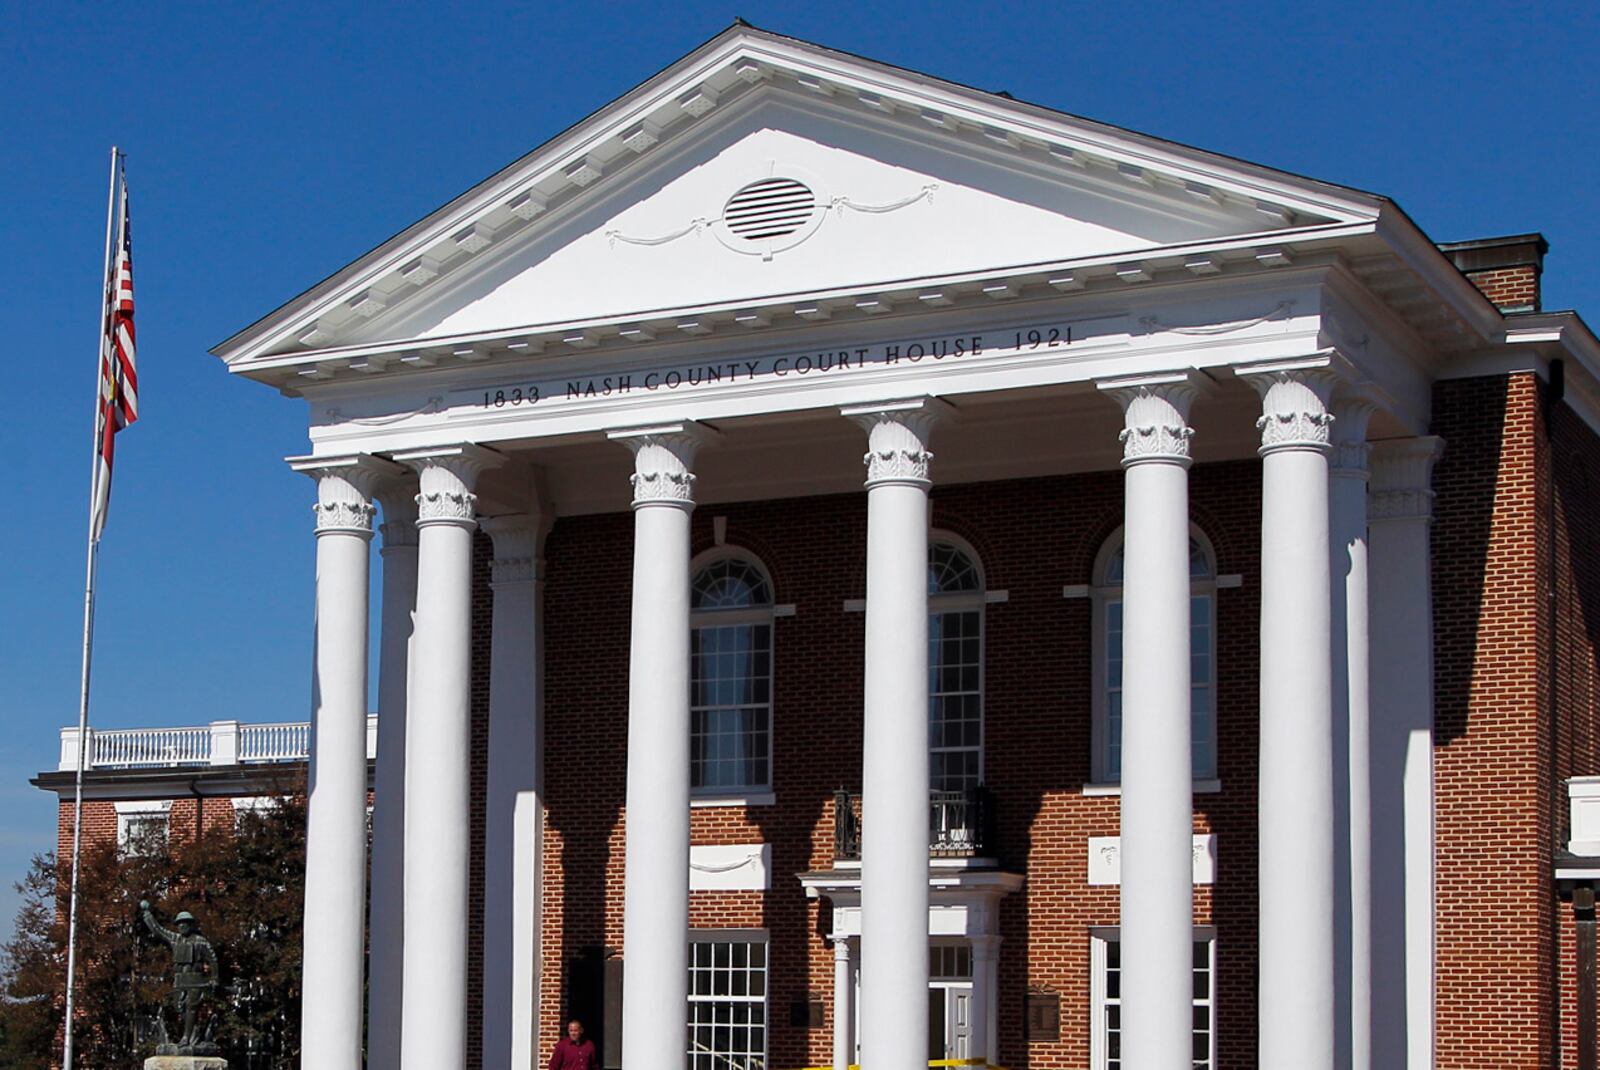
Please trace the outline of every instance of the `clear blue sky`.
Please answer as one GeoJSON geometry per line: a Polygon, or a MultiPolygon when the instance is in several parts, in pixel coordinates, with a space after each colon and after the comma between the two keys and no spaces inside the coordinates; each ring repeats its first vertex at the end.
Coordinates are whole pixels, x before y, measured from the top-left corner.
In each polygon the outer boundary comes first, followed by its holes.
{"type": "Polygon", "coordinates": [[[0,67],[0,181],[5,363],[14,370],[0,427],[11,498],[0,532],[0,883],[0,929],[9,934],[15,881],[31,853],[54,845],[54,808],[26,779],[56,762],[58,728],[76,719],[83,545],[107,150],[115,141],[129,153],[143,421],[120,439],[115,499],[102,555],[94,723],[107,727],[304,718],[307,714],[313,557],[309,483],[279,461],[304,449],[304,404],[227,375],[206,349],[693,48],[740,15],[759,26],[1164,137],[1393,197],[1438,241],[1539,230],[1550,238],[1546,307],[1578,307],[1600,324],[1600,6],[1590,2],[1523,3],[1183,4],[774,3],[391,5],[333,3],[97,5],[2,3],[6,60],[0,67]]]}

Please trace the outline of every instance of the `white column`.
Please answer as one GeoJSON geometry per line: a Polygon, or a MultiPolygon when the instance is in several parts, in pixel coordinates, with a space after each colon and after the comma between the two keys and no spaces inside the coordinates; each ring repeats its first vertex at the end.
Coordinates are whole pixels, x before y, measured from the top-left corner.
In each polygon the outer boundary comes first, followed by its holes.
{"type": "Polygon", "coordinates": [[[849,937],[834,937],[832,942],[834,955],[832,1063],[834,1070],[847,1070],[852,1062],[853,1049],[851,993],[853,986],[851,949],[849,937]]]}
{"type": "Polygon", "coordinates": [[[538,945],[542,782],[542,550],[550,520],[543,515],[527,514],[486,519],[481,526],[493,538],[493,609],[486,817],[483,983],[483,1066],[530,1070],[537,1061],[536,1010],[539,951],[538,945]]]}
{"type": "Polygon", "coordinates": [[[399,1067],[400,1053],[404,928],[403,924],[405,763],[407,678],[417,581],[416,487],[414,479],[392,479],[378,485],[377,496],[382,508],[382,591],[379,646],[378,718],[379,734],[374,782],[369,940],[367,1055],[370,1067],[399,1067]]]}
{"type": "Polygon", "coordinates": [[[369,547],[373,509],[370,499],[372,482],[384,463],[364,456],[321,459],[294,458],[290,466],[317,479],[315,654],[307,824],[301,1044],[303,1065],[321,1070],[361,1070],[366,872],[366,716],[369,547]]]}
{"type": "Polygon", "coordinates": [[[861,892],[861,1062],[872,1070],[922,1070],[926,1066],[928,1029],[929,812],[927,570],[931,455],[926,448],[937,404],[927,398],[842,410],[867,428],[867,536],[861,892]]]}
{"type": "Polygon", "coordinates": [[[476,496],[472,493],[479,471],[499,461],[499,455],[475,446],[458,446],[396,455],[419,470],[417,596],[408,703],[405,814],[402,1070],[459,1070],[465,1060],[470,806],[470,742],[471,568],[476,496]]]}
{"type": "Polygon", "coordinates": [[[1368,678],[1367,530],[1367,424],[1374,406],[1361,398],[1341,398],[1334,403],[1330,465],[1330,544],[1331,678],[1336,845],[1335,950],[1337,1008],[1336,1065],[1340,1070],[1371,1070],[1370,910],[1371,904],[1368,678]]]}
{"type": "Polygon", "coordinates": [[[633,501],[635,524],[630,652],[625,834],[623,1052],[629,1070],[676,1070],[684,1063],[687,1022],[687,947],[690,825],[689,606],[690,518],[693,507],[693,457],[702,434],[693,424],[679,424],[609,433],[634,452],[633,501]]]}
{"type": "Polygon", "coordinates": [[[970,936],[972,960],[971,1043],[970,1057],[984,1059],[992,1063],[997,1060],[997,977],[998,955],[1001,937],[990,933],[970,936]]]}
{"type": "Polygon", "coordinates": [[[1192,1064],[1192,800],[1188,466],[1190,462],[1188,414],[1195,392],[1187,374],[1112,381],[1102,385],[1124,408],[1125,525],[1124,530],[1120,929],[1124,1060],[1128,1066],[1160,1070],[1187,1070],[1192,1064]]]}
{"type": "Polygon", "coordinates": [[[1322,370],[1279,366],[1246,376],[1263,397],[1262,435],[1263,479],[1261,559],[1259,857],[1259,1064],[1266,1069],[1332,1070],[1334,1046],[1333,888],[1334,884],[1329,515],[1330,374],[1322,370]]]}
{"type": "Polygon", "coordinates": [[[1429,535],[1432,513],[1431,470],[1443,444],[1437,437],[1422,437],[1374,442],[1369,487],[1371,648],[1371,728],[1372,884],[1380,892],[1372,897],[1372,1041],[1374,1066],[1430,1070],[1434,1064],[1434,991],[1433,636],[1429,535]]]}

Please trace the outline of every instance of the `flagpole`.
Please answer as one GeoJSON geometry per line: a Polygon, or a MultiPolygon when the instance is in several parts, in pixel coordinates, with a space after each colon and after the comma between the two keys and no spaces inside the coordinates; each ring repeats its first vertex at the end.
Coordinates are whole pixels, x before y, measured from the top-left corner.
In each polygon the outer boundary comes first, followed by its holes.
{"type": "Polygon", "coordinates": [[[119,151],[113,145],[111,156],[97,363],[95,370],[96,377],[94,430],[91,457],[91,489],[86,561],[79,715],[75,777],[73,830],[65,991],[63,1070],[74,1070],[74,986],[76,959],[77,915],[83,799],[83,785],[88,739],[88,719],[98,543],[94,527],[102,427],[102,364],[107,358],[107,336],[106,319],[109,299],[116,185],[119,151]]]}

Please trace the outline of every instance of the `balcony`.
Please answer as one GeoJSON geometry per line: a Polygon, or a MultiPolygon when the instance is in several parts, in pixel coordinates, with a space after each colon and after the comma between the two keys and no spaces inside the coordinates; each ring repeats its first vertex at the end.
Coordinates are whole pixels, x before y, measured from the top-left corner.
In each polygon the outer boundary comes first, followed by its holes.
{"type": "MultiPolygon", "coordinates": [[[[993,856],[995,849],[992,800],[987,788],[981,785],[962,791],[931,791],[929,798],[928,842],[930,859],[968,859],[993,856]]],[[[841,789],[835,793],[835,862],[859,862],[862,833],[861,795],[841,789]]]]}
{"type": "MultiPolygon", "coordinates": [[[[307,761],[310,751],[310,722],[291,722],[246,724],[236,721],[216,721],[204,726],[103,730],[89,729],[85,757],[85,770],[136,769],[277,764],[307,761]]],[[[71,771],[77,767],[78,728],[62,728],[58,770],[71,771]]],[[[374,759],[376,752],[377,717],[367,717],[367,758],[374,759]]]]}

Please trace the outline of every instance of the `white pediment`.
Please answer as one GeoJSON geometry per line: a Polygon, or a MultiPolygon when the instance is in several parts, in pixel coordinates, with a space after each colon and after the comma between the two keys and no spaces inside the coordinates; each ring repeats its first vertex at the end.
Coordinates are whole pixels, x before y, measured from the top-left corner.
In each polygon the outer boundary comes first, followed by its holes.
{"type": "Polygon", "coordinates": [[[907,279],[1119,253],[1264,229],[1244,206],[1165,204],[1156,194],[1142,200],[1111,177],[1097,187],[1090,179],[1053,174],[1051,165],[1009,168],[931,137],[922,142],[882,137],[882,132],[776,101],[755,105],[648,175],[642,175],[554,226],[532,230],[494,258],[462,274],[409,314],[372,320],[346,335],[345,342],[462,335],[551,322],[633,316],[718,302],[757,302],[839,288],[883,286],[907,279]],[[724,208],[738,191],[767,178],[791,181],[790,214],[773,229],[800,223],[798,231],[772,239],[732,231],[724,208]]]}
{"type": "Polygon", "coordinates": [[[228,361],[467,336],[548,324],[669,316],[701,306],[793,300],[802,309],[812,295],[1086,258],[1115,256],[1373,218],[1375,200],[904,72],[739,26],[217,348],[228,361]],[[759,192],[745,214],[728,209],[734,194],[761,180],[783,180],[794,233],[750,236],[735,225],[764,219],[759,192]]]}

